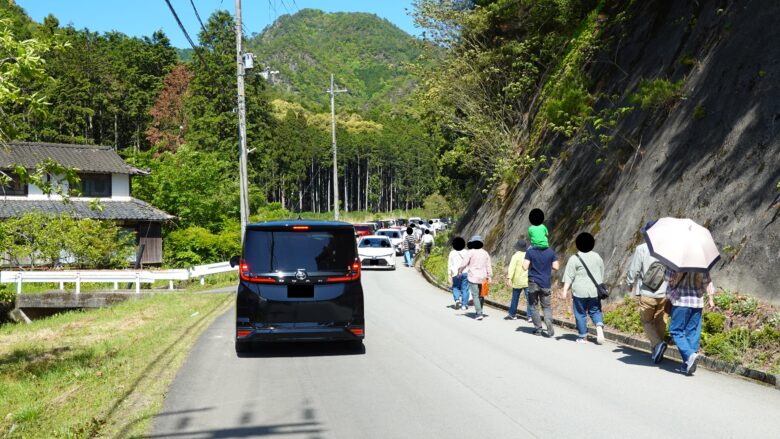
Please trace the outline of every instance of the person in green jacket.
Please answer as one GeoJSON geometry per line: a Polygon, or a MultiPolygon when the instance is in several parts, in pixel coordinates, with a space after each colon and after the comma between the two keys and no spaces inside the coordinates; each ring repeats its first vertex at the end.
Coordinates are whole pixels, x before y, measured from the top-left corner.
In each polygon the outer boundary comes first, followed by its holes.
{"type": "Polygon", "coordinates": [[[527,314],[528,321],[531,321],[531,307],[528,301],[528,271],[524,269],[523,264],[525,257],[525,253],[527,249],[527,242],[524,240],[519,240],[515,245],[515,252],[511,258],[506,278],[506,283],[507,287],[512,288],[512,296],[506,319],[511,320],[517,319],[517,310],[520,294],[524,291],[527,307],[527,314]]]}

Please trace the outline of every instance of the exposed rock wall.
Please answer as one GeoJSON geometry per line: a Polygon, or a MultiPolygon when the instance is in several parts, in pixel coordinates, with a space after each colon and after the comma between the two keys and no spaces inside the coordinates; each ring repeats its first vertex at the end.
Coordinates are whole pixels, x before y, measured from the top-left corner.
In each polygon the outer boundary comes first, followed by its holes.
{"type": "MultiPolygon", "coordinates": [[[[574,250],[574,237],[581,231],[591,231],[597,238],[596,249],[608,263],[607,276],[614,283],[623,278],[634,246],[642,240],[637,229],[648,220],[665,216],[687,216],[710,228],[722,253],[722,260],[712,273],[716,285],[780,303],[780,189],[780,171],[780,1],[690,1],[640,1],[628,11],[626,23],[605,31],[611,39],[588,69],[592,94],[621,95],[624,103],[642,79],[666,78],[674,81],[684,79],[683,99],[664,111],[635,110],[619,123],[616,140],[602,151],[591,145],[551,137],[549,155],[554,157],[549,173],[525,177],[505,195],[473,200],[459,230],[463,234],[482,233],[493,255],[508,259],[514,240],[527,234],[529,209],[537,206],[545,211],[552,244],[564,261],[574,250]]],[[[613,16],[618,10],[604,12],[613,16]]]]}

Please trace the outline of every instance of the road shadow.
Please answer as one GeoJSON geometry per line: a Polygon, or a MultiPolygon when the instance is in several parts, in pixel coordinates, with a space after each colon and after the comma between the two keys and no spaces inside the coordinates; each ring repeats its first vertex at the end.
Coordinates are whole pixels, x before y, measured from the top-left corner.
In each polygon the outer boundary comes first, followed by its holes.
{"type": "Polygon", "coordinates": [[[680,367],[680,363],[675,360],[670,358],[666,358],[659,364],[654,364],[648,353],[636,350],[624,346],[620,346],[613,349],[613,352],[623,354],[623,356],[617,360],[629,365],[642,366],[659,368],[668,372],[677,373],[676,370],[680,367]]]}
{"type": "Polygon", "coordinates": [[[186,431],[156,434],[145,436],[147,438],[158,438],[195,437],[205,439],[238,438],[265,436],[298,435],[312,435],[309,437],[318,437],[325,432],[318,422],[300,422],[296,423],[286,423],[267,425],[246,426],[221,429],[186,431]]]}
{"type": "Polygon", "coordinates": [[[295,357],[315,357],[338,356],[363,355],[367,352],[365,345],[352,342],[280,342],[278,343],[255,343],[245,352],[237,353],[238,358],[272,358],[295,357]]]}
{"type": "Polygon", "coordinates": [[[565,333],[567,334],[562,334],[555,337],[556,340],[561,340],[574,342],[578,339],[578,335],[570,333],[565,333]]]}
{"type": "Polygon", "coordinates": [[[521,332],[526,333],[532,335],[534,335],[536,330],[535,327],[531,326],[518,326],[515,331],[517,332],[521,332]]]}

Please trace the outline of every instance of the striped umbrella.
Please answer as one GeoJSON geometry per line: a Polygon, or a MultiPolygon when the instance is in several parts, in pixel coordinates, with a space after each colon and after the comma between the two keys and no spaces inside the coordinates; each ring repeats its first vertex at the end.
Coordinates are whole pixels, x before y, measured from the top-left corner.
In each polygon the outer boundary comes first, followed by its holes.
{"type": "Polygon", "coordinates": [[[651,254],[674,271],[696,272],[707,272],[720,260],[720,254],[709,230],[690,219],[665,217],[660,219],[647,229],[642,232],[647,243],[651,254]]]}

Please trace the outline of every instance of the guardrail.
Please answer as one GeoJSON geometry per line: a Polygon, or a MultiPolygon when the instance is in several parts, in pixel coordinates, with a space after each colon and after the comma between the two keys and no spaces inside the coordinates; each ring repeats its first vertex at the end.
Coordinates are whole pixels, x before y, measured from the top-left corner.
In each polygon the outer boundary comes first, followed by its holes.
{"type": "Polygon", "coordinates": [[[237,267],[230,267],[229,262],[216,263],[192,267],[188,269],[154,270],[95,270],[75,271],[71,270],[63,271],[0,271],[0,283],[17,283],[16,294],[22,294],[22,284],[27,283],[59,283],[59,289],[64,290],[65,283],[75,283],[75,295],[80,293],[82,283],[113,283],[113,289],[117,290],[120,283],[134,283],[136,295],[140,293],[141,283],[153,283],[157,281],[168,281],[170,290],[174,290],[173,285],[174,280],[186,280],[199,277],[201,286],[205,283],[205,276],[232,271],[237,271],[237,267]]]}

